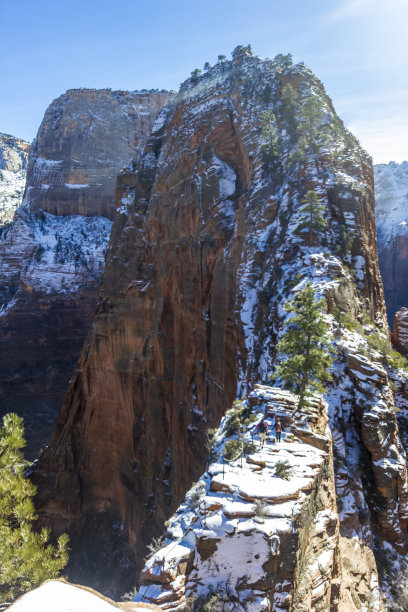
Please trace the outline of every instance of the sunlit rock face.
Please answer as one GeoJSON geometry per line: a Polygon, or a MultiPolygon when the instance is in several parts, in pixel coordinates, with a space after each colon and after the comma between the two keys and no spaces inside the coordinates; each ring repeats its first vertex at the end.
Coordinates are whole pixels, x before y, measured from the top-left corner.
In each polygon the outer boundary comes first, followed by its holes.
{"type": "Polygon", "coordinates": [[[21,204],[25,185],[28,157],[30,144],[22,140],[9,135],[0,133],[0,230],[4,229],[13,219],[15,211],[21,204]]]}
{"type": "MultiPolygon", "coordinates": [[[[0,237],[0,413],[16,410],[24,416],[30,456],[34,456],[47,442],[71,374],[94,315],[105,258],[105,252],[116,207],[115,186],[117,174],[138,155],[145,143],[157,114],[172,95],[167,92],[116,92],[109,90],[82,90],[70,90],[52,103],[46,112],[30,152],[24,201],[15,216],[13,223],[5,228],[0,237]]],[[[24,168],[25,158],[20,153],[1,157],[7,162],[24,168]]]]}
{"type": "MultiPolygon", "coordinates": [[[[72,378],[49,448],[44,454],[34,477],[39,487],[38,506],[42,520],[59,532],[68,528],[71,538],[70,575],[111,593],[131,587],[151,537],[160,535],[163,523],[175,511],[193,481],[203,473],[207,462],[206,431],[218,422],[237,394],[244,395],[273,371],[275,345],[285,317],[283,306],[309,280],[326,300],[331,329],[339,351],[326,415],[335,441],[338,458],[336,478],[327,480],[345,501],[339,517],[333,578],[337,591],[324,590],[325,599],[342,610],[350,610],[354,597],[366,597],[371,584],[378,583],[369,522],[372,511],[378,534],[402,554],[406,546],[406,471],[386,372],[374,353],[368,357],[360,356],[361,344],[370,352],[362,332],[344,327],[343,314],[387,332],[385,305],[377,257],[372,161],[339,121],[321,84],[304,64],[283,69],[275,63],[240,52],[229,62],[220,62],[203,76],[186,80],[176,98],[159,114],[141,159],[118,178],[117,190],[118,213],[112,228],[100,298],[93,325],[72,378]],[[313,188],[325,209],[327,228],[321,237],[297,233],[302,199],[313,188]],[[311,97],[317,104],[318,137],[311,134],[303,154],[298,133],[305,128],[304,102],[311,97]],[[269,154],[264,114],[272,109],[276,116],[277,158],[269,154]],[[378,489],[390,503],[387,512],[375,510],[370,491],[378,489]],[[295,108],[283,100],[289,83],[297,93],[295,108]],[[357,532],[359,541],[352,564],[347,565],[351,540],[357,532]],[[352,573],[359,576],[360,591],[356,594],[352,573]],[[398,467],[387,476],[387,464],[393,460],[398,467]],[[365,472],[369,473],[371,490],[363,484],[365,472]],[[364,451],[364,474],[358,459],[364,451]]],[[[329,444],[322,433],[302,432],[305,444],[314,439],[323,448],[329,444]]],[[[287,592],[294,598],[293,584],[287,592]]]]}
{"type": "Polygon", "coordinates": [[[378,255],[384,290],[390,327],[392,327],[396,312],[403,307],[408,307],[408,285],[407,281],[408,263],[408,161],[399,164],[392,162],[375,166],[375,190],[378,245],[378,255]]]}
{"type": "Polygon", "coordinates": [[[33,145],[28,167],[26,194],[29,198],[31,211],[39,209],[57,216],[79,214],[85,216],[102,216],[112,220],[116,210],[114,194],[117,174],[132,160],[136,158],[143,148],[156,116],[171,96],[167,91],[144,91],[138,92],[86,89],[71,89],[54,101],[47,110],[33,145]]]}

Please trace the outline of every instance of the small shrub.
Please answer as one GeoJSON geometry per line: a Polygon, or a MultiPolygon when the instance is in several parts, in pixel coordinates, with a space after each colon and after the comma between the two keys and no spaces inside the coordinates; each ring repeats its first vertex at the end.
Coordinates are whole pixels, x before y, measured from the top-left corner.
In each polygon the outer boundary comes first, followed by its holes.
{"type": "Polygon", "coordinates": [[[234,460],[239,458],[241,454],[242,449],[242,445],[240,439],[236,439],[232,440],[228,440],[225,444],[224,449],[224,458],[228,461],[234,460]]]}
{"type": "Polygon", "coordinates": [[[149,556],[150,556],[157,552],[162,548],[163,548],[165,544],[165,540],[164,536],[160,536],[159,538],[153,538],[153,539],[147,546],[147,548],[149,552],[149,556]]]}
{"type": "Polygon", "coordinates": [[[217,431],[218,430],[210,428],[212,429],[208,429],[207,434],[206,448],[207,448],[209,455],[209,460],[211,461],[215,459],[216,455],[215,451],[216,443],[217,443],[216,438],[217,431]]]}
{"type": "Polygon", "coordinates": [[[133,601],[134,597],[137,595],[138,591],[138,587],[134,587],[133,589],[126,593],[121,597],[121,600],[122,602],[133,601]]]}
{"type": "Polygon", "coordinates": [[[194,487],[187,496],[188,505],[193,509],[198,507],[205,493],[205,486],[203,482],[200,482],[194,486],[194,487]]]}
{"type": "Polygon", "coordinates": [[[230,412],[230,413],[227,417],[224,427],[225,434],[228,438],[239,433],[241,427],[240,414],[239,410],[235,409],[235,410],[230,412]]]}
{"type": "Polygon", "coordinates": [[[252,441],[245,441],[243,445],[243,450],[244,454],[250,454],[255,452],[257,447],[256,448],[256,444],[251,440],[252,441]]]}
{"type": "Polygon", "coordinates": [[[276,462],[275,467],[275,474],[281,478],[287,480],[289,480],[292,475],[293,471],[293,469],[290,464],[287,460],[280,460],[276,462]]]}
{"type": "Polygon", "coordinates": [[[338,324],[340,328],[344,328],[350,331],[355,330],[358,324],[356,320],[347,313],[344,312],[339,308],[335,305],[332,312],[333,316],[335,320],[338,324]]]}
{"type": "Polygon", "coordinates": [[[219,612],[225,610],[229,610],[230,608],[223,605],[233,601],[233,593],[228,583],[220,583],[215,587],[211,587],[208,593],[198,596],[194,601],[192,609],[196,612],[219,612]]]}
{"type": "Polygon", "coordinates": [[[383,357],[385,364],[391,368],[408,370],[408,360],[397,351],[393,349],[387,337],[375,332],[368,337],[367,340],[369,347],[380,353],[383,357]]]}
{"type": "Polygon", "coordinates": [[[266,503],[265,501],[261,499],[257,499],[253,507],[254,515],[259,518],[264,518],[266,513],[265,511],[266,509],[266,503]]]}

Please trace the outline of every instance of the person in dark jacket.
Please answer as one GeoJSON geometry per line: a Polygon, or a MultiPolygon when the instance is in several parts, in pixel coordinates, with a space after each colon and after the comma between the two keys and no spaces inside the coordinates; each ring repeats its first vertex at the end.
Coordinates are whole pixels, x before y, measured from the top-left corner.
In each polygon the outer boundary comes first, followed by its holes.
{"type": "Polygon", "coordinates": [[[281,440],[281,432],[284,431],[284,430],[281,423],[279,418],[277,416],[274,427],[276,435],[277,441],[278,442],[282,441],[281,440]]]}
{"type": "Polygon", "coordinates": [[[259,437],[260,447],[261,449],[266,441],[266,437],[268,433],[268,427],[267,423],[264,418],[258,425],[257,428],[259,437]]]}

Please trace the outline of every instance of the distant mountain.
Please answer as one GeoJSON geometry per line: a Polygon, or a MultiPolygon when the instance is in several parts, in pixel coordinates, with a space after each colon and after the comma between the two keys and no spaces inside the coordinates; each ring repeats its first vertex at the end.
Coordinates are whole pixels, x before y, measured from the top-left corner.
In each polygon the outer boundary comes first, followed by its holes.
{"type": "MultiPolygon", "coordinates": [[[[115,194],[116,178],[123,168],[137,158],[149,135],[156,116],[172,95],[164,91],[126,91],[76,89],[68,91],[52,102],[46,112],[30,151],[24,200],[13,221],[0,236],[0,414],[14,409],[24,416],[29,448],[32,457],[47,443],[72,372],[93,317],[104,267],[104,259],[116,206],[115,194]]],[[[7,138],[2,158],[4,166],[20,172],[22,181],[26,165],[26,153],[22,154],[13,141],[7,138]]],[[[0,172],[11,176],[11,169],[0,172]]]]}
{"type": "Polygon", "coordinates": [[[26,177],[28,157],[30,144],[22,140],[9,135],[0,133],[0,229],[11,222],[14,216],[15,211],[22,202],[26,177]]]}
{"type": "Polygon", "coordinates": [[[400,164],[393,162],[374,166],[377,233],[378,239],[378,257],[383,283],[389,323],[392,329],[395,314],[401,307],[408,307],[408,170],[408,162],[404,161],[400,164]]]}

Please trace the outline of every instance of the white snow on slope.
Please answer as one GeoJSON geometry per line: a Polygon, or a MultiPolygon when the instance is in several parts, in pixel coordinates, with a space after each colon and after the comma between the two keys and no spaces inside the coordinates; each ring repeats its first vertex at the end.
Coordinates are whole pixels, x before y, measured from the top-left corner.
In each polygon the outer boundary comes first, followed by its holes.
{"type": "Polygon", "coordinates": [[[383,243],[389,243],[399,234],[408,234],[408,162],[405,161],[400,164],[393,162],[386,164],[381,164],[374,166],[375,174],[375,183],[376,217],[378,241],[379,245],[383,243]]]}
{"type": "Polygon", "coordinates": [[[24,191],[26,176],[26,169],[15,172],[7,170],[0,170],[0,225],[11,221],[14,215],[15,210],[19,207],[22,201],[24,191]]]}
{"type": "MultiPolygon", "coordinates": [[[[36,589],[26,594],[16,602],[9,608],[10,612],[113,612],[118,610],[117,606],[111,604],[98,595],[79,587],[59,581],[48,581],[36,589]]],[[[135,606],[132,612],[145,611],[145,608],[135,606]]]]}

